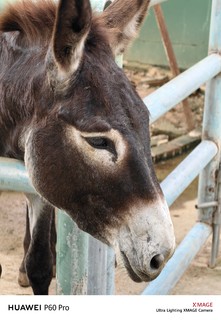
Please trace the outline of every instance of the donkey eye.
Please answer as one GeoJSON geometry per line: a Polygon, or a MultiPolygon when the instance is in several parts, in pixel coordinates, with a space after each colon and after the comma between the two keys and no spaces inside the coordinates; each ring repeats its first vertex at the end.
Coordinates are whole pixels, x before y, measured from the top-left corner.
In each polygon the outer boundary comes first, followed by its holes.
{"type": "Polygon", "coordinates": [[[88,137],[84,139],[92,146],[92,147],[100,149],[107,149],[107,148],[110,143],[109,144],[110,140],[109,139],[101,137],[88,137]]]}
{"type": "Polygon", "coordinates": [[[117,155],[114,143],[113,142],[113,141],[105,137],[85,137],[84,139],[86,140],[89,145],[96,149],[104,149],[109,151],[115,155],[115,156],[117,155]]]}

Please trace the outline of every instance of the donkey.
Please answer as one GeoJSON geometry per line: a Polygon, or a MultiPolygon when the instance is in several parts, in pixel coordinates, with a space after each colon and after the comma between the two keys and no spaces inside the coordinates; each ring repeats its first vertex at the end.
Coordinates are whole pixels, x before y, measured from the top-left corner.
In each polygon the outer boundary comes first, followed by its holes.
{"type": "Polygon", "coordinates": [[[136,35],[148,9],[149,0],[116,0],[101,14],[92,13],[89,0],[60,0],[57,6],[52,0],[23,0],[9,5],[0,17],[0,65],[0,156],[11,157],[24,160],[31,181],[38,194],[27,195],[30,238],[23,263],[34,294],[48,294],[48,289],[52,276],[53,259],[50,242],[54,207],[64,209],[81,229],[119,251],[130,276],[134,281],[150,281],[159,275],[165,263],[173,253],[175,244],[173,228],[168,208],[155,174],[151,158],[149,130],[149,115],[146,107],[125,75],[115,62],[114,56],[123,52],[129,43],[136,35]]]}

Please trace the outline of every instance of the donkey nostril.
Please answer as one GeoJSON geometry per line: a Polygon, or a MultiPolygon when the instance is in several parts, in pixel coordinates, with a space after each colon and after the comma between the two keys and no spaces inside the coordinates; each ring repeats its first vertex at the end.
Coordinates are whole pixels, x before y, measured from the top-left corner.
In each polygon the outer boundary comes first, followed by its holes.
{"type": "Polygon", "coordinates": [[[159,269],[162,265],[164,261],[164,257],[163,254],[158,254],[156,255],[151,259],[150,264],[151,268],[154,269],[159,269]]]}

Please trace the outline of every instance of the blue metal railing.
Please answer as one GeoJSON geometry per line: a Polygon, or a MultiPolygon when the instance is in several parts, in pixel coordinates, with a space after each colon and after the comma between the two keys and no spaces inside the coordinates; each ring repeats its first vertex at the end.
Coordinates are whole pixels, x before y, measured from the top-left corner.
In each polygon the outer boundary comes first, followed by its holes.
{"type": "MultiPolygon", "coordinates": [[[[213,0],[212,7],[209,52],[209,56],[178,76],[144,99],[151,116],[151,123],[157,119],[188,96],[207,81],[202,141],[189,155],[161,184],[164,193],[169,206],[200,173],[199,183],[198,204],[209,204],[217,202],[217,173],[219,169],[221,138],[221,78],[219,74],[221,70],[221,56],[217,53],[221,52],[221,0],[213,0]]],[[[167,264],[159,277],[155,280],[144,290],[143,294],[167,294],[180,278],[213,230],[213,244],[217,243],[220,227],[220,219],[213,220],[214,207],[208,206],[200,208],[199,221],[187,235],[177,249],[174,255],[167,264]]],[[[87,235],[75,230],[75,224],[62,213],[58,220],[58,234],[60,239],[58,245],[58,256],[64,253],[72,256],[67,259],[67,266],[58,264],[58,293],[68,294],[79,293],[86,293],[85,282],[81,290],[77,291],[75,287],[79,288],[79,282],[87,278],[87,269],[94,273],[94,267],[88,265],[88,247],[89,247],[87,235]],[[71,273],[72,261],[83,247],[84,253],[79,265],[75,265],[75,279],[71,273]],[[61,282],[70,281],[71,285],[67,288],[61,282]],[[72,240],[78,243],[79,247],[69,248],[73,245],[72,240]],[[84,272],[78,274],[77,269],[83,267],[84,272]],[[67,224],[72,227],[70,231],[66,229],[67,224]],[[67,243],[67,236],[69,236],[69,247],[67,243]]],[[[34,193],[35,191],[30,182],[24,165],[21,161],[4,158],[0,158],[0,190],[13,190],[34,193]]],[[[107,249],[102,246],[102,253],[98,260],[103,262],[102,270],[94,278],[97,284],[96,294],[113,294],[114,273],[113,268],[113,254],[107,249]],[[106,285],[101,288],[102,284],[98,278],[105,279],[106,285]]],[[[218,252],[215,244],[212,250],[212,258],[213,264],[218,252]]],[[[100,0],[92,1],[95,7],[100,0]]],[[[151,3],[163,2],[155,0],[151,3]]],[[[88,293],[95,294],[89,289],[88,293]]]]}

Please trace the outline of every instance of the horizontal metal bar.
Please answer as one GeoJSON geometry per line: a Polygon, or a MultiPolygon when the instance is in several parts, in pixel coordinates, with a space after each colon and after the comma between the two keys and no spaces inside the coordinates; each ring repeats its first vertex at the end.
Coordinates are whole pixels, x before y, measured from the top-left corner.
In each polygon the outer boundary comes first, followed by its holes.
{"type": "Polygon", "coordinates": [[[205,168],[207,164],[211,161],[216,154],[218,150],[216,144],[211,141],[204,140],[173,170],[161,184],[162,189],[168,204],[170,206],[197,176],[203,168],[205,168]]]}
{"type": "Polygon", "coordinates": [[[189,232],[184,239],[177,248],[172,258],[168,262],[159,276],[155,280],[150,283],[142,293],[142,295],[161,295],[168,294],[175,285],[186,270],[196,255],[202,247],[210,235],[212,231],[212,227],[206,224],[202,223],[197,223],[189,232]]]}
{"type": "Polygon", "coordinates": [[[218,205],[218,201],[210,201],[212,202],[208,202],[197,204],[195,206],[196,209],[200,209],[213,207],[217,207],[218,205]]]}
{"type": "Polygon", "coordinates": [[[212,54],[207,57],[189,69],[185,71],[143,99],[144,102],[148,109],[150,113],[150,123],[152,123],[191,94],[193,92],[210,79],[217,75],[221,70],[221,56],[217,54],[212,54]]]}
{"type": "Polygon", "coordinates": [[[36,193],[35,189],[34,189],[29,180],[27,172],[25,166],[23,162],[18,160],[1,157],[0,158],[0,190],[5,190],[32,193],[36,193]]]}

